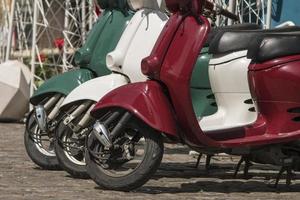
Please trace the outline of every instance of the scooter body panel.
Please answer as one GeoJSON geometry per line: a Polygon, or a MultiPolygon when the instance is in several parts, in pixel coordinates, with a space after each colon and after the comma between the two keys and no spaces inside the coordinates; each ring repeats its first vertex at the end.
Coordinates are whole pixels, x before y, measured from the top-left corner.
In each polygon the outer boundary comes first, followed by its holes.
{"type": "Polygon", "coordinates": [[[104,75],[110,74],[111,72],[107,67],[106,62],[106,58],[107,54],[113,50],[117,45],[125,29],[128,24],[134,13],[133,12],[129,12],[125,14],[121,11],[117,10],[112,10],[108,20],[107,21],[100,35],[97,36],[100,38],[98,38],[96,46],[97,46],[92,53],[92,58],[91,56],[90,64],[86,67],[96,73],[98,77],[104,75]]]}
{"type": "Polygon", "coordinates": [[[73,90],[66,98],[60,107],[62,110],[64,106],[75,103],[76,102],[84,100],[91,100],[95,102],[97,102],[106,94],[112,90],[117,88],[128,83],[128,79],[124,76],[119,74],[112,74],[100,77],[99,77],[86,82],[82,84],[73,90]]]}
{"type": "Polygon", "coordinates": [[[218,108],[218,112],[213,115],[207,116],[201,119],[199,123],[203,131],[213,131],[236,128],[251,124],[255,122],[257,118],[257,114],[256,109],[251,97],[248,80],[248,66],[252,60],[246,58],[247,51],[241,51],[223,56],[215,56],[210,60],[209,73],[209,77],[218,108]]]}
{"type": "Polygon", "coordinates": [[[168,19],[167,15],[158,10],[148,9],[142,9],[136,13],[130,22],[128,26],[124,32],[115,50],[107,55],[107,59],[108,67],[113,71],[118,71],[127,75],[131,82],[145,81],[148,78],[140,72],[140,64],[142,59],[150,54],[153,48],[158,37],[166,23],[168,19]]]}
{"type": "Polygon", "coordinates": [[[267,123],[268,127],[267,134],[274,134],[278,135],[283,134],[289,134],[289,133],[297,130],[300,138],[300,95],[298,91],[300,90],[300,56],[292,57],[281,58],[279,62],[281,64],[261,70],[256,70],[254,64],[250,67],[254,70],[249,71],[249,77],[251,88],[255,102],[257,103],[260,113],[264,118],[268,119],[267,123]]]}
{"type": "Polygon", "coordinates": [[[117,107],[122,108],[127,110],[156,130],[165,133],[174,137],[178,138],[177,126],[173,117],[172,108],[160,84],[154,81],[148,81],[142,82],[129,84],[120,87],[112,91],[106,95],[99,101],[91,112],[91,115],[96,118],[99,118],[107,109],[117,107]]]}
{"type": "Polygon", "coordinates": [[[101,35],[104,28],[109,19],[111,18],[112,12],[111,10],[104,10],[104,11],[101,15],[97,21],[94,25],[87,37],[87,40],[79,50],[75,52],[74,59],[76,65],[84,67],[87,67],[90,63],[92,56],[93,51],[94,51],[97,46],[97,42],[99,38],[99,35],[101,35]]]}
{"type": "Polygon", "coordinates": [[[48,94],[55,93],[60,93],[66,96],[67,95],[74,89],[78,86],[85,82],[94,78],[93,74],[90,70],[86,69],[76,69],[56,76],[51,78],[46,81],[38,88],[30,99],[30,101],[33,105],[37,105],[43,97],[44,96],[48,94]]]}
{"type": "Polygon", "coordinates": [[[217,107],[215,103],[215,99],[211,89],[208,73],[208,67],[211,56],[208,52],[208,48],[206,47],[207,48],[203,48],[198,58],[194,69],[192,75],[191,81],[190,83],[192,100],[194,111],[197,117],[197,118],[201,118],[205,116],[208,116],[213,114],[217,111],[217,107]]]}
{"type": "MultiPolygon", "coordinates": [[[[210,28],[209,23],[206,18],[199,16],[202,22],[201,26],[194,17],[190,16],[184,18],[179,26],[171,42],[164,58],[160,73],[160,78],[167,86],[173,105],[174,110],[176,114],[180,129],[184,131],[184,135],[186,142],[192,146],[198,146],[204,144],[208,144],[213,146],[217,145],[215,141],[206,136],[202,131],[199,125],[196,117],[193,108],[190,90],[190,79],[198,57],[198,53],[203,47],[210,28]]],[[[157,50],[163,50],[162,48],[157,50]]],[[[176,15],[172,17],[177,17],[176,15]]]]}

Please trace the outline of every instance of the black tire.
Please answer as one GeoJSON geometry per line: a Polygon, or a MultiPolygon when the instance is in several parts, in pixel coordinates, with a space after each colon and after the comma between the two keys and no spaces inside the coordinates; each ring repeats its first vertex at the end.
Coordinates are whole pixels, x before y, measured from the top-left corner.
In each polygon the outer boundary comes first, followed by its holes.
{"type": "MultiPolygon", "coordinates": [[[[57,156],[57,158],[61,167],[73,177],[76,178],[85,179],[90,178],[86,170],[86,165],[81,165],[71,160],[66,154],[68,153],[64,147],[62,143],[63,137],[68,137],[68,135],[73,131],[62,122],[64,121],[62,121],[56,130],[56,134],[57,140],[56,138],[54,149],[55,147],[55,152],[57,156]]],[[[85,156],[84,152],[82,156],[85,156]]]]}
{"type": "Polygon", "coordinates": [[[33,126],[37,126],[35,121],[34,112],[33,110],[28,116],[26,125],[25,129],[24,140],[25,148],[28,155],[35,164],[44,169],[49,170],[56,170],[61,169],[55,154],[53,155],[49,155],[42,152],[38,149],[37,145],[34,141],[31,131],[30,131],[33,126]]]}
{"type": "MultiPolygon", "coordinates": [[[[87,149],[86,156],[87,170],[91,178],[101,187],[112,190],[129,191],[136,189],[140,187],[147,182],[156,171],[160,164],[163,156],[163,142],[161,134],[153,130],[153,129],[142,126],[142,123],[134,120],[130,122],[130,126],[141,133],[145,139],[145,144],[146,146],[145,151],[145,155],[142,161],[138,167],[133,171],[129,174],[121,177],[116,177],[110,176],[103,172],[101,168],[93,158],[93,156],[87,149]]],[[[89,135],[87,145],[91,144],[97,140],[93,134],[89,135]]]]}

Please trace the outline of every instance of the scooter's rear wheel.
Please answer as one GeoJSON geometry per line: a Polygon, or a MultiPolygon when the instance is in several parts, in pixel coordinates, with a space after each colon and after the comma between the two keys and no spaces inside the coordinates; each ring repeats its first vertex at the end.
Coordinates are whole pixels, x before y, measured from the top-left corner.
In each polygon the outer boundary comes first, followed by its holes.
{"type": "Polygon", "coordinates": [[[54,135],[47,133],[42,133],[37,124],[36,119],[34,114],[34,110],[28,116],[25,130],[24,139],[25,148],[28,155],[34,163],[44,169],[52,170],[56,169],[60,169],[60,167],[54,151],[54,135]]]}
{"type": "Polygon", "coordinates": [[[123,132],[113,142],[115,147],[120,147],[113,150],[106,150],[93,133],[90,134],[88,138],[86,156],[87,170],[91,178],[100,186],[104,188],[114,190],[129,191],[138,188],[148,181],[158,168],[161,162],[163,154],[163,143],[162,136],[150,128],[142,125],[142,123],[136,120],[131,120],[126,126],[123,132]]]}

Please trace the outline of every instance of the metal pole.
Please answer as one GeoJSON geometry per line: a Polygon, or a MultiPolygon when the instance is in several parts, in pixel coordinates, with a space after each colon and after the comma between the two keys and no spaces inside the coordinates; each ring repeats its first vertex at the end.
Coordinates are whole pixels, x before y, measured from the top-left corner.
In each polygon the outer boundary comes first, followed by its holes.
{"type": "MultiPolygon", "coordinates": [[[[236,0],[230,0],[229,3],[228,10],[233,13],[235,14],[236,12],[236,0]]],[[[232,25],[233,24],[233,20],[232,19],[228,19],[228,25],[232,25]]]]}
{"type": "Polygon", "coordinates": [[[69,13],[71,13],[70,8],[70,0],[66,0],[65,3],[65,11],[64,26],[63,37],[64,37],[63,54],[63,67],[65,72],[67,69],[67,45],[68,41],[65,39],[69,36],[67,36],[68,32],[67,34],[69,27],[69,13]]]}
{"type": "Polygon", "coordinates": [[[16,3],[15,0],[12,0],[11,3],[10,17],[9,22],[9,29],[8,36],[7,47],[6,52],[5,61],[8,61],[10,56],[12,42],[13,30],[13,21],[14,17],[15,3],[16,3]]]}
{"type": "Polygon", "coordinates": [[[86,0],[82,0],[81,5],[82,22],[82,35],[83,43],[86,39],[86,0]]]}
{"type": "Polygon", "coordinates": [[[94,4],[93,0],[89,0],[89,30],[88,30],[89,32],[92,28],[93,24],[94,13],[94,9],[93,2],[94,4]]]}
{"type": "MultiPolygon", "coordinates": [[[[38,5],[38,0],[34,0],[34,7],[33,20],[32,37],[32,42],[31,59],[31,79],[30,92],[31,96],[33,95],[34,91],[34,86],[35,72],[35,68],[36,50],[36,44],[37,26],[38,14],[38,10],[37,3],[38,5]]],[[[32,105],[30,105],[30,109],[32,109],[32,105]]]]}
{"type": "Polygon", "coordinates": [[[272,0],[268,0],[267,5],[267,12],[266,23],[266,27],[264,28],[269,29],[271,28],[271,22],[272,8],[272,0]]]}

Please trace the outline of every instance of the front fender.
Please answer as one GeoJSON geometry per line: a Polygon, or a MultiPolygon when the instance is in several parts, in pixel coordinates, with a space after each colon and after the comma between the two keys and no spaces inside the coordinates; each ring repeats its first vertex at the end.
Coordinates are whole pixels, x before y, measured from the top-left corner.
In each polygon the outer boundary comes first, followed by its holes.
{"type": "Polygon", "coordinates": [[[120,107],[126,109],[132,113],[151,127],[159,131],[178,138],[178,131],[174,117],[173,109],[160,84],[154,81],[146,81],[148,82],[143,82],[131,84],[126,85],[118,88],[109,93],[100,100],[95,107],[91,112],[91,115],[96,118],[101,116],[102,113],[109,108],[114,107],[120,107]]]}
{"type": "Polygon", "coordinates": [[[61,106],[62,109],[66,106],[75,102],[83,100],[91,100],[95,102],[97,102],[105,95],[109,92],[123,85],[128,84],[128,79],[124,76],[120,74],[110,74],[110,75],[99,77],[88,81],[79,86],[73,90],[72,91],[66,98],[61,106]]]}
{"type": "Polygon", "coordinates": [[[60,93],[64,95],[67,95],[74,89],[79,85],[93,78],[94,76],[90,70],[86,69],[78,69],[76,70],[72,70],[68,72],[58,75],[49,79],[42,84],[35,92],[31,98],[30,101],[33,105],[37,105],[44,96],[50,93],[60,93]]]}

